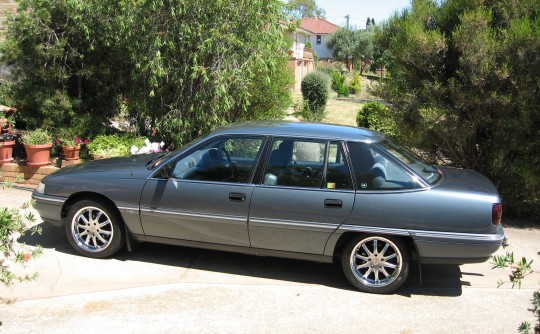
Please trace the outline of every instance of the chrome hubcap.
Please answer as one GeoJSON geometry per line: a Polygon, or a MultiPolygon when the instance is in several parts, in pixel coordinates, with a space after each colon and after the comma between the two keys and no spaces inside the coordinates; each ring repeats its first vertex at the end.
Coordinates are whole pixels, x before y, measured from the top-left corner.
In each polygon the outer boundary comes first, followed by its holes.
{"type": "Polygon", "coordinates": [[[378,287],[385,286],[392,283],[398,276],[401,271],[402,265],[402,256],[397,246],[391,241],[382,237],[371,237],[363,240],[356,245],[351,254],[350,263],[352,271],[356,278],[366,286],[378,287]]]}
{"type": "Polygon", "coordinates": [[[71,229],[72,235],[79,247],[89,252],[97,252],[101,251],[109,246],[113,237],[113,228],[111,220],[105,212],[98,208],[94,207],[86,207],[79,210],[74,217],[71,224],[71,229]]]}

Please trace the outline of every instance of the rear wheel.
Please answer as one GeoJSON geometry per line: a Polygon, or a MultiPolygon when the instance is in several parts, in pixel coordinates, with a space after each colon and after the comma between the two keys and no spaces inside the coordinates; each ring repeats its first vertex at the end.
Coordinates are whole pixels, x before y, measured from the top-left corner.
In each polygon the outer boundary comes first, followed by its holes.
{"type": "Polygon", "coordinates": [[[374,293],[388,293],[393,291],[400,287],[406,280],[408,276],[410,264],[410,254],[406,245],[398,238],[387,236],[380,236],[374,235],[370,236],[362,235],[358,235],[350,240],[343,251],[341,261],[343,271],[348,280],[357,288],[363,291],[374,293]]]}
{"type": "Polygon", "coordinates": [[[124,228],[118,213],[108,205],[94,200],[83,200],[74,204],[69,210],[65,226],[68,239],[70,243],[76,251],[83,255],[94,258],[104,258],[112,255],[122,248],[126,241],[124,228]]]}

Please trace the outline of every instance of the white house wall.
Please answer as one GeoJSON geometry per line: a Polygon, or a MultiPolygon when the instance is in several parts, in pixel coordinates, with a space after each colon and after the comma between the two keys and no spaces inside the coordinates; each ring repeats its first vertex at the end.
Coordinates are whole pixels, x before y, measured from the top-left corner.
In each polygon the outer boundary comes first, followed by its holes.
{"type": "Polygon", "coordinates": [[[314,50],[319,58],[332,58],[333,54],[331,50],[327,47],[327,42],[330,35],[326,34],[321,35],[321,44],[317,44],[317,40],[316,35],[312,35],[299,32],[296,35],[296,39],[297,43],[307,44],[308,40],[310,42],[314,50]]]}

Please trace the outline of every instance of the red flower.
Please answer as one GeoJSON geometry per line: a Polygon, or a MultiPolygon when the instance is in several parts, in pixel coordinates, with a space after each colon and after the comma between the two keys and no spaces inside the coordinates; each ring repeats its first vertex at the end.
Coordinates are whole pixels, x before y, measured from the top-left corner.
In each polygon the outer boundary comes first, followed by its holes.
{"type": "Polygon", "coordinates": [[[30,260],[32,255],[30,254],[32,253],[27,253],[23,254],[23,260],[26,262],[30,260]]]}
{"type": "Polygon", "coordinates": [[[57,144],[61,142],[60,141],[59,139],[56,139],[56,142],[57,144]]]}
{"type": "Polygon", "coordinates": [[[77,135],[75,138],[76,145],[77,144],[78,146],[81,142],[81,141],[78,137],[77,135]]]}
{"type": "Polygon", "coordinates": [[[86,146],[89,142],[90,141],[86,139],[83,141],[86,146]]]}

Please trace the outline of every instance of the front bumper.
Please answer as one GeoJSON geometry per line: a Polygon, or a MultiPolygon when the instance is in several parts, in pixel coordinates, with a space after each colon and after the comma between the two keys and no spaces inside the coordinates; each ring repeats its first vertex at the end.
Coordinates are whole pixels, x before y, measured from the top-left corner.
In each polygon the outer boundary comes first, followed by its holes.
{"type": "Polygon", "coordinates": [[[34,207],[40,215],[41,219],[47,223],[57,226],[62,226],[62,219],[61,214],[63,206],[67,198],[53,196],[41,194],[34,191],[32,194],[32,198],[35,202],[34,207]]]}

